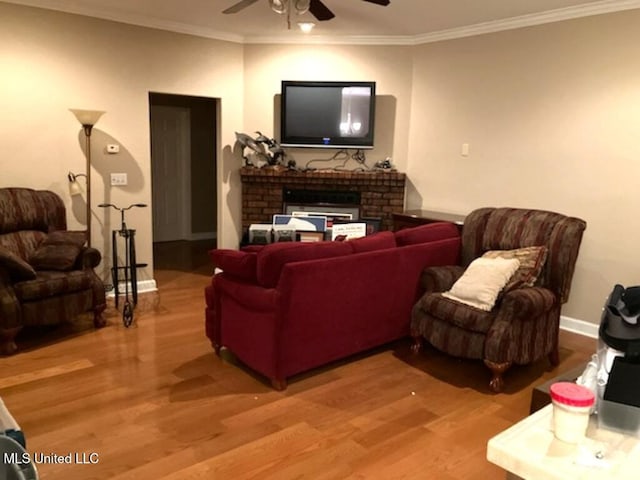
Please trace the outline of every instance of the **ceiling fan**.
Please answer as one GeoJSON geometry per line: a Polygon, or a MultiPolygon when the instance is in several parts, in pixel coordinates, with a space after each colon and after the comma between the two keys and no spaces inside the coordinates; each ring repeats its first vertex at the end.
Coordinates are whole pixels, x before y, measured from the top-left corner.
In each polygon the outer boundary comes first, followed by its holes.
{"type": "MultiPolygon", "coordinates": [[[[325,21],[330,20],[335,17],[334,13],[320,0],[268,0],[272,10],[280,14],[287,14],[288,16],[292,13],[302,15],[308,11],[319,21],[325,21]]],[[[258,2],[260,0],[241,0],[236,3],[222,12],[224,14],[231,14],[236,13],[258,2]]],[[[363,1],[383,6],[390,5],[390,0],[361,0],[363,1]]]]}

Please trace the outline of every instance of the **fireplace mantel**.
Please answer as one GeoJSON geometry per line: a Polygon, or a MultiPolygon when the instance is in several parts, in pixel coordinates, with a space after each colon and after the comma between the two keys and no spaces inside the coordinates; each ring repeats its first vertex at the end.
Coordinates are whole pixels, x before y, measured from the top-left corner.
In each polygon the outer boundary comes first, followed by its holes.
{"type": "Polygon", "coordinates": [[[272,215],[283,212],[283,189],[360,192],[360,213],[362,217],[382,218],[382,229],[392,229],[392,213],[403,212],[406,174],[394,171],[347,171],[325,170],[302,171],[290,170],[283,167],[268,167],[260,168],[244,166],[240,170],[242,185],[242,224],[245,231],[251,223],[271,223],[272,215]]]}

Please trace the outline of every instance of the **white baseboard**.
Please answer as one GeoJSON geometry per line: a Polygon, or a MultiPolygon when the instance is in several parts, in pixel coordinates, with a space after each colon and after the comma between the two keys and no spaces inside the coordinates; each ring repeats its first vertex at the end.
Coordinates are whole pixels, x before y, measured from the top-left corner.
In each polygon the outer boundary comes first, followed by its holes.
{"type": "Polygon", "coordinates": [[[198,233],[191,233],[189,239],[189,240],[193,241],[204,240],[214,240],[218,237],[217,236],[216,232],[202,232],[198,233]]]}
{"type": "Polygon", "coordinates": [[[592,338],[598,338],[598,333],[599,325],[594,324],[586,321],[565,316],[560,316],[560,328],[567,331],[585,336],[592,338]]]}
{"type": "MultiPolygon", "coordinates": [[[[152,292],[158,291],[156,281],[153,279],[149,280],[143,280],[137,282],[137,294],[152,292]]],[[[122,294],[125,292],[125,288],[126,286],[124,282],[120,282],[118,286],[119,288],[119,293],[122,294]]],[[[115,289],[110,290],[112,291],[107,292],[106,296],[110,298],[115,297],[115,289]]],[[[131,289],[128,290],[131,292],[131,289]]]]}

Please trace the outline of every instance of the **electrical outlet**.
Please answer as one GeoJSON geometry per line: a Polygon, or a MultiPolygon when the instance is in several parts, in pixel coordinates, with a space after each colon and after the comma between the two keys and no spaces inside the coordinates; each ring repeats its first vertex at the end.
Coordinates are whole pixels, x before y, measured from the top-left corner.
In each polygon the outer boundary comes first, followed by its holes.
{"type": "Polygon", "coordinates": [[[111,186],[125,186],[128,184],[127,175],[126,173],[112,173],[110,174],[111,186]]]}
{"type": "Polygon", "coordinates": [[[469,156],[469,144],[467,143],[463,143],[461,147],[461,156],[465,157],[469,156]]]}

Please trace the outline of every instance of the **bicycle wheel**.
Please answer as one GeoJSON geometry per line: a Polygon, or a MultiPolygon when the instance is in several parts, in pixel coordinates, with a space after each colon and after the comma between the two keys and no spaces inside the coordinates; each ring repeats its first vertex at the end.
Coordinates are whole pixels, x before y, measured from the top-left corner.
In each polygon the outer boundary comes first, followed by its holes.
{"type": "Polygon", "coordinates": [[[133,307],[129,300],[127,299],[123,307],[123,322],[124,326],[128,328],[132,324],[134,315],[133,308],[133,307]]]}

